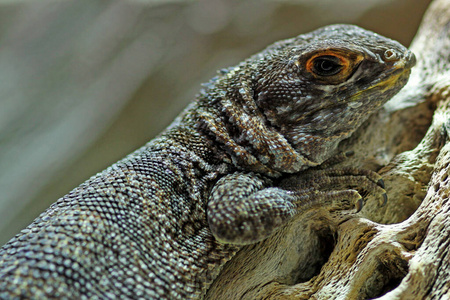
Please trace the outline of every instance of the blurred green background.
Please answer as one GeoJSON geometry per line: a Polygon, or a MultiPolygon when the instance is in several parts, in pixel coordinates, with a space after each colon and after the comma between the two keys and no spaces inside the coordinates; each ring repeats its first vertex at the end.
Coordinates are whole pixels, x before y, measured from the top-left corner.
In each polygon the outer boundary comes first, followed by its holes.
{"type": "Polygon", "coordinates": [[[88,178],[144,144],[165,127],[195,96],[202,82],[208,81],[218,69],[232,65],[279,39],[288,38],[331,23],[353,23],[400,41],[407,46],[412,39],[430,0],[323,0],[231,1],[219,0],[185,1],[130,0],[114,1],[81,0],[73,1],[0,1],[0,243],[2,244],[27,225],[52,203],[88,178]]]}

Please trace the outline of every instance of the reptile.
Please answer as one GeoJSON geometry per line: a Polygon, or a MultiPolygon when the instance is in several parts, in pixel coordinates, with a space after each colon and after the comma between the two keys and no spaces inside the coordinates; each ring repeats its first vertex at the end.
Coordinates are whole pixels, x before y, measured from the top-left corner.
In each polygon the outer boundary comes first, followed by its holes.
{"type": "Polygon", "coordinates": [[[414,54],[397,42],[353,25],[332,25],[292,38],[277,42],[233,67],[221,70],[209,83],[205,84],[196,98],[164,131],[144,146],[85,182],[57,201],[0,249],[0,298],[5,299],[31,298],[36,299],[99,299],[112,298],[179,299],[201,299],[222,268],[243,246],[260,242],[274,234],[294,216],[311,206],[336,206],[340,209],[359,210],[362,204],[361,190],[384,194],[381,177],[373,171],[324,169],[315,176],[292,183],[289,178],[326,165],[337,153],[339,143],[350,136],[365,120],[398,92],[406,83],[415,61],[414,54]],[[335,182],[345,186],[338,191],[334,187],[335,182]]]}

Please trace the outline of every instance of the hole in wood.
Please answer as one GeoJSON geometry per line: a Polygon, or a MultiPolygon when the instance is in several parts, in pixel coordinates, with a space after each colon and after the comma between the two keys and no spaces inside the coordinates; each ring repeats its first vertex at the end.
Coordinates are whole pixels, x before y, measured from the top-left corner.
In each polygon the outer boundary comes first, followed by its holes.
{"type": "Polygon", "coordinates": [[[336,239],[335,232],[329,227],[325,226],[314,232],[316,235],[316,240],[315,247],[310,249],[310,260],[306,261],[299,262],[299,265],[291,275],[293,280],[292,284],[300,283],[305,282],[309,280],[313,277],[319,274],[322,267],[328,260],[336,244],[336,239]]]}
{"type": "Polygon", "coordinates": [[[408,262],[403,259],[394,253],[390,252],[391,253],[385,253],[378,261],[377,266],[370,276],[363,285],[360,291],[358,299],[371,299],[379,297],[396,288],[401,282],[408,272],[408,262]]]}

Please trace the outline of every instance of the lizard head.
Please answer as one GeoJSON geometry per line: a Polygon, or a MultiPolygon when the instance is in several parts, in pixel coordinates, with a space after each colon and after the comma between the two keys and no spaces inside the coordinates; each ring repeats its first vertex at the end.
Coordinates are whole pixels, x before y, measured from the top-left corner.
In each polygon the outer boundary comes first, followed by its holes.
{"type": "Polygon", "coordinates": [[[407,82],[411,69],[416,62],[413,53],[397,42],[353,25],[332,25],[273,45],[266,50],[271,54],[266,56],[270,62],[261,62],[258,81],[255,91],[255,101],[270,126],[277,129],[288,141],[296,151],[315,163],[319,163],[328,158],[341,140],[346,138],[352,133],[374,112],[397,93],[407,82]],[[270,71],[264,66],[272,66],[270,71]]]}
{"type": "Polygon", "coordinates": [[[208,84],[203,92],[200,112],[203,123],[219,142],[223,144],[236,166],[245,166],[250,170],[276,175],[282,172],[295,172],[321,163],[333,155],[340,141],[350,136],[367,118],[392,97],[407,83],[411,69],[415,63],[415,55],[399,43],[353,25],[333,25],[321,28],[313,32],[275,43],[235,67],[225,70],[208,84]]]}

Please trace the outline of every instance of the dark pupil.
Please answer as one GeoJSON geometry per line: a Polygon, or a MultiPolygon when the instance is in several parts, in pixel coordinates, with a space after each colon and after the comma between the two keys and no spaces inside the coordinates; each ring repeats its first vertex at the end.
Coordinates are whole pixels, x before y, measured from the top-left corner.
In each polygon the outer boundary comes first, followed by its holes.
{"type": "Polygon", "coordinates": [[[339,59],[333,56],[323,56],[325,57],[320,57],[315,59],[314,63],[314,67],[313,71],[317,74],[323,76],[330,76],[339,73],[342,68],[342,67],[339,63],[339,59]]]}
{"type": "Polygon", "coordinates": [[[320,66],[321,70],[325,71],[329,71],[332,70],[335,65],[335,64],[331,62],[326,60],[322,60],[321,62],[320,60],[320,66]]]}

